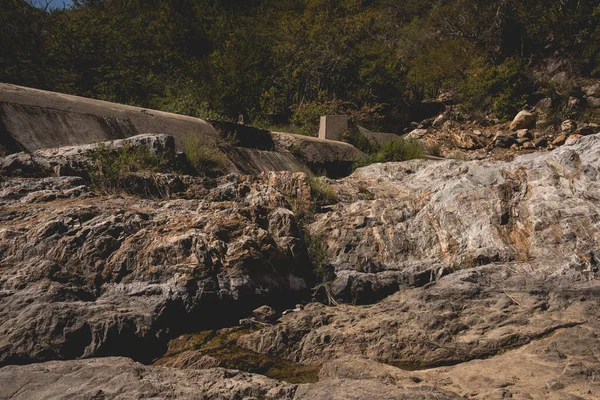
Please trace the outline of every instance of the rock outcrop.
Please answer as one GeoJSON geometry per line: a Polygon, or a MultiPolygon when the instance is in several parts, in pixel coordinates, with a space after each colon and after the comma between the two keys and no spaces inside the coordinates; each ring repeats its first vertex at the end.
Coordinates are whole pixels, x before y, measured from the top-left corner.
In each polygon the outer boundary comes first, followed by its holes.
{"type": "MultiPolygon", "coordinates": [[[[527,154],[510,161],[417,160],[366,166],[344,179],[319,181],[336,200],[314,209],[313,222],[300,228],[295,213],[299,203],[311,210],[310,179],[303,173],[281,172],[249,176],[234,174],[212,179],[165,173],[137,174],[130,182],[153,182],[154,187],[170,187],[151,196],[98,193],[84,176],[56,176],[56,165],[82,156],[80,152],[21,154],[0,160],[4,173],[0,186],[0,383],[0,399],[169,397],[173,398],[404,399],[510,398],[595,399],[600,392],[596,377],[600,370],[600,308],[600,135],[575,135],[553,152],[527,154]],[[314,282],[315,242],[320,240],[319,267],[331,272],[324,283],[314,282]],[[124,358],[87,358],[124,355],[155,366],[145,366],[124,358]],[[268,373],[271,378],[229,369],[236,368],[268,373]],[[311,287],[319,288],[312,293],[324,303],[309,303],[311,287]],[[36,168],[45,174],[22,178],[36,168]],[[236,324],[242,317],[241,327],[218,328],[236,324]]],[[[530,132],[520,131],[510,137],[531,140],[530,132]]]]}
{"type": "Polygon", "coordinates": [[[156,185],[175,178],[182,186],[177,197],[145,199],[118,195],[99,195],[92,192],[84,179],[77,177],[9,178],[0,183],[0,266],[0,364],[17,364],[46,360],[123,354],[147,362],[164,352],[167,340],[180,332],[231,323],[265,302],[294,304],[310,284],[311,272],[305,246],[286,198],[308,199],[311,191],[305,174],[282,172],[255,177],[232,175],[215,180],[160,174],[152,177],[156,185]]]}
{"type": "Polygon", "coordinates": [[[536,153],[520,157],[511,162],[461,161],[413,161],[401,163],[374,164],[358,170],[350,177],[330,182],[340,201],[318,216],[310,229],[326,241],[330,263],[335,267],[336,277],[331,286],[335,297],[350,302],[373,302],[395,292],[404,285],[422,286],[451,271],[496,262],[527,262],[531,267],[551,275],[567,274],[586,279],[594,276],[600,231],[593,221],[600,216],[599,191],[597,172],[600,167],[600,136],[593,134],[551,153],[536,153]]]}

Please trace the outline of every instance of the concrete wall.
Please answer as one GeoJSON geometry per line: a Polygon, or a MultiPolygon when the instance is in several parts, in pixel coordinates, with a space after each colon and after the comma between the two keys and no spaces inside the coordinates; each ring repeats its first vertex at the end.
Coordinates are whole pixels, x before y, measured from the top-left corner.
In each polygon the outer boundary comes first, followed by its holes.
{"type": "Polygon", "coordinates": [[[320,123],[320,127],[318,135],[319,139],[325,139],[337,141],[341,141],[343,135],[348,129],[348,116],[321,116],[320,123]]]}
{"type": "Polygon", "coordinates": [[[20,149],[31,151],[41,148],[85,144],[106,140],[118,139],[145,133],[164,133],[174,136],[177,148],[181,148],[186,137],[192,133],[214,137],[218,136],[216,130],[204,120],[185,116],[74,96],[0,83],[0,140],[20,149]]]}
{"type": "MultiPolygon", "coordinates": [[[[220,138],[236,145],[225,146],[228,158],[223,172],[235,172],[251,174],[276,170],[288,170],[292,171],[307,170],[301,162],[292,156],[285,145],[276,145],[280,142],[301,147],[308,154],[307,165],[316,165],[324,169],[342,163],[350,164],[363,154],[350,144],[282,133],[276,134],[254,128],[226,122],[209,122],[196,118],[69,95],[0,83],[0,144],[11,152],[36,150],[46,148],[88,144],[102,141],[120,139],[144,133],[161,133],[174,136],[177,150],[183,150],[186,138],[190,135],[199,135],[212,142],[220,138]]],[[[340,131],[340,136],[347,128],[347,116],[340,119],[328,117],[328,132],[340,131]]]]}

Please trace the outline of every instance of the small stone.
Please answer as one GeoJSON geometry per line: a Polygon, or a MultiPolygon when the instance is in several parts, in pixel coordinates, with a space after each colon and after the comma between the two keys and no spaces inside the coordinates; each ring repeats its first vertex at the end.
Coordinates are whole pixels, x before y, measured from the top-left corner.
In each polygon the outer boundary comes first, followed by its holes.
{"type": "Polygon", "coordinates": [[[253,311],[253,315],[256,320],[260,322],[266,323],[270,323],[274,322],[277,318],[277,313],[270,307],[266,305],[263,305],[253,311]]]}
{"type": "Polygon", "coordinates": [[[564,387],[565,387],[563,383],[557,380],[552,380],[546,383],[546,387],[550,390],[556,391],[559,390],[564,389],[564,387]]]}
{"type": "Polygon", "coordinates": [[[563,134],[561,134],[552,141],[552,145],[555,146],[561,146],[565,143],[567,139],[567,135],[563,134]]]}
{"type": "Polygon", "coordinates": [[[530,141],[527,142],[523,144],[523,149],[527,150],[531,150],[536,148],[536,146],[530,141]]]}
{"type": "Polygon", "coordinates": [[[416,129],[407,134],[406,138],[409,139],[420,139],[424,137],[427,133],[427,130],[425,129],[416,129]]]}
{"type": "Polygon", "coordinates": [[[522,145],[530,140],[527,138],[518,138],[516,141],[518,145],[522,145]]]}
{"type": "Polygon", "coordinates": [[[560,72],[556,74],[551,78],[551,82],[552,82],[559,85],[566,85],[568,82],[568,76],[566,72],[560,72]]]}
{"type": "Polygon", "coordinates": [[[592,108],[600,108],[600,97],[596,97],[590,96],[586,98],[587,105],[592,108]]]}
{"type": "Polygon", "coordinates": [[[587,96],[600,97],[600,83],[595,83],[597,84],[592,85],[582,88],[583,91],[587,96]]]}
{"type": "Polygon", "coordinates": [[[531,139],[534,137],[528,129],[521,129],[517,131],[517,138],[522,138],[531,139]]]}
{"type": "Polygon", "coordinates": [[[445,121],[446,123],[447,118],[445,113],[442,113],[435,118],[432,124],[433,127],[438,127],[442,126],[445,121]]]}
{"type": "Polygon", "coordinates": [[[571,120],[566,120],[562,122],[561,127],[561,132],[564,133],[574,133],[577,128],[577,126],[575,122],[571,120]]]}
{"type": "Polygon", "coordinates": [[[536,148],[542,148],[547,146],[548,144],[547,138],[543,137],[534,141],[533,144],[534,144],[536,148]]]}
{"type": "Polygon", "coordinates": [[[580,107],[581,105],[581,100],[575,97],[570,97],[568,101],[567,108],[569,110],[574,110],[580,107]]]}
{"type": "Polygon", "coordinates": [[[499,134],[494,138],[494,145],[495,147],[504,148],[508,148],[515,143],[515,138],[511,136],[507,135],[499,134]]]}
{"type": "Polygon", "coordinates": [[[552,125],[551,124],[548,120],[544,119],[541,119],[536,121],[535,128],[539,130],[539,129],[543,129],[548,127],[552,125]]]}
{"type": "Polygon", "coordinates": [[[577,128],[576,134],[583,135],[581,136],[586,136],[591,135],[595,133],[595,130],[590,126],[586,126],[582,127],[581,126],[578,130],[577,128]]]}
{"type": "Polygon", "coordinates": [[[545,111],[547,111],[551,109],[552,107],[552,99],[550,98],[545,98],[541,100],[536,104],[536,110],[545,111]]]}

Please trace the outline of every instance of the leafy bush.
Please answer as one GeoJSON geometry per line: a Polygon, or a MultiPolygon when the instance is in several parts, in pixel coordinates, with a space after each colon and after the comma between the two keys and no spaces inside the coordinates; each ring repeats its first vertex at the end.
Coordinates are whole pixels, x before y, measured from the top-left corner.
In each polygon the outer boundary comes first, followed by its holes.
{"type": "Polygon", "coordinates": [[[470,76],[464,81],[461,87],[461,93],[467,107],[471,110],[491,108],[498,118],[505,120],[512,118],[515,114],[527,104],[528,96],[534,92],[535,86],[528,67],[521,59],[513,58],[507,60],[497,68],[486,63],[480,63],[472,68],[470,76]]]}
{"type": "Polygon", "coordinates": [[[225,161],[225,156],[215,142],[203,141],[199,136],[191,136],[185,141],[184,150],[189,165],[197,175],[209,175],[214,174],[216,170],[224,165],[225,161]]]}

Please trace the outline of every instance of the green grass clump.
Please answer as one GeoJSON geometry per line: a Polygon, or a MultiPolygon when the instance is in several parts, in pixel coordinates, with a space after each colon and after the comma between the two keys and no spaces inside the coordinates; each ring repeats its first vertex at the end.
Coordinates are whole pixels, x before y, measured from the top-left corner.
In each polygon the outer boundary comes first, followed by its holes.
{"type": "Polygon", "coordinates": [[[337,202],[338,198],[336,193],[331,186],[327,183],[323,181],[322,177],[309,177],[309,182],[311,190],[311,194],[318,205],[323,205],[332,204],[337,202]]]}
{"type": "Polygon", "coordinates": [[[302,147],[299,146],[295,144],[292,144],[288,149],[294,158],[301,161],[305,159],[306,155],[302,147]]]}
{"type": "Polygon", "coordinates": [[[422,158],[425,156],[426,152],[422,145],[417,140],[401,138],[381,145],[377,151],[354,163],[354,169],[375,163],[396,162],[422,158]]]}
{"type": "Polygon", "coordinates": [[[91,165],[86,169],[92,184],[95,188],[105,191],[113,191],[121,186],[123,180],[128,174],[145,171],[154,172],[163,171],[168,168],[168,161],[164,157],[153,154],[147,147],[134,147],[126,146],[118,149],[112,148],[104,144],[99,144],[96,148],[90,151],[89,155],[92,161],[91,165]]]}
{"type": "Polygon", "coordinates": [[[226,157],[215,142],[201,140],[201,138],[197,136],[191,136],[184,142],[184,151],[190,167],[199,175],[209,175],[214,173],[218,169],[224,165],[226,157]]]}

